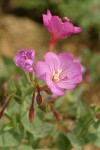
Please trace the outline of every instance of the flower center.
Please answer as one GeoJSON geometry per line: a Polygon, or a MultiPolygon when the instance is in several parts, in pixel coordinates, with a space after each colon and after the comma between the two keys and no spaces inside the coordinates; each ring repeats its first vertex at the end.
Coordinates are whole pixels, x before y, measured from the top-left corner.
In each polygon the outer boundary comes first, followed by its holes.
{"type": "Polygon", "coordinates": [[[31,58],[27,55],[29,54],[23,53],[22,56],[25,60],[29,59],[31,58]]]}
{"type": "Polygon", "coordinates": [[[57,72],[53,71],[53,75],[52,80],[53,82],[58,81],[59,81],[60,75],[62,71],[63,70],[59,70],[59,68],[57,72]]]}

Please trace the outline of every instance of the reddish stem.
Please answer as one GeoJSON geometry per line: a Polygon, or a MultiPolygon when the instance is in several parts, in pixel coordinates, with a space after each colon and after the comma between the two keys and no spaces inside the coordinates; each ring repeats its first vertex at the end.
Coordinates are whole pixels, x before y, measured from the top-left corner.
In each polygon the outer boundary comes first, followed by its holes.
{"type": "Polygon", "coordinates": [[[13,96],[9,96],[7,100],[6,101],[6,102],[3,107],[1,111],[0,112],[0,118],[2,118],[4,112],[10,101],[12,97],[13,96]]]}
{"type": "Polygon", "coordinates": [[[32,123],[32,122],[34,119],[34,103],[35,93],[35,89],[32,96],[32,98],[31,105],[29,109],[29,119],[31,123],[32,123]]]}
{"type": "Polygon", "coordinates": [[[52,51],[57,41],[54,37],[53,33],[51,33],[50,40],[50,45],[49,52],[53,52],[52,51]]]}

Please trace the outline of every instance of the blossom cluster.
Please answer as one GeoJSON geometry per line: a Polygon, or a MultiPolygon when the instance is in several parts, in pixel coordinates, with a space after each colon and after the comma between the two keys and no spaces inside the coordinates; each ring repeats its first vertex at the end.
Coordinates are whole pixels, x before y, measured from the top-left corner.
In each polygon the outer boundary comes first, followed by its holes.
{"type": "MultiPolygon", "coordinates": [[[[80,58],[74,58],[73,54],[69,52],[64,52],[57,54],[54,51],[53,53],[53,49],[57,41],[61,39],[66,38],[72,35],[73,34],[78,33],[82,31],[81,27],[77,27],[72,24],[70,20],[66,17],[65,17],[63,21],[57,16],[52,16],[51,12],[48,10],[47,9],[47,14],[43,14],[43,21],[44,25],[50,33],[50,48],[48,52],[44,55],[44,61],[37,61],[35,65],[34,66],[35,56],[35,51],[33,50],[27,50],[25,49],[19,50],[17,54],[15,55],[14,60],[15,64],[21,68],[25,71],[35,74],[36,78],[45,82],[45,86],[44,87],[40,87],[37,79],[37,83],[34,84],[37,85],[35,88],[38,94],[36,99],[38,104],[41,104],[42,101],[41,100],[42,98],[40,92],[44,90],[47,94],[51,94],[57,97],[58,96],[62,96],[64,95],[64,91],[66,90],[75,88],[77,85],[77,84],[82,82],[82,74],[85,70],[85,69],[80,63],[80,58]]],[[[32,98],[32,103],[30,109],[29,117],[32,122],[33,115],[32,112],[34,111],[33,106],[34,96],[32,98]]],[[[58,114],[53,108],[52,108],[53,111],[57,118],[58,114]]],[[[35,95],[35,91],[34,90],[34,94],[32,95],[35,95]]]]}
{"type": "MultiPolygon", "coordinates": [[[[14,60],[15,64],[23,69],[28,72],[33,72],[35,73],[37,78],[44,81],[53,94],[60,96],[64,95],[64,90],[67,89],[72,89],[76,87],[77,83],[80,83],[82,80],[82,72],[83,68],[80,64],[80,61],[78,61],[74,58],[72,54],[67,52],[63,52],[57,55],[56,53],[52,52],[47,52],[44,56],[44,61],[38,61],[36,64],[36,66],[33,66],[33,65],[35,58],[35,52],[34,50],[30,50],[22,49],[23,50],[19,50],[17,54],[14,58],[14,60]]],[[[77,27],[73,25],[67,17],[64,18],[64,22],[62,22],[60,18],[57,16],[52,16],[51,12],[48,10],[47,9],[47,14],[43,14],[43,22],[45,27],[47,28],[51,35],[51,39],[50,43],[51,47],[52,48],[56,42],[57,41],[60,39],[65,38],[75,33],[78,33],[82,31],[81,27],[77,27]]]]}

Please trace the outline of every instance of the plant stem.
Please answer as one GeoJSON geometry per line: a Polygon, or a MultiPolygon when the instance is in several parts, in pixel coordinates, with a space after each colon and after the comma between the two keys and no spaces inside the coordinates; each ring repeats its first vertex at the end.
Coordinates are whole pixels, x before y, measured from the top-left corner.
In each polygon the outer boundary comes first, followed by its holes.
{"type": "Polygon", "coordinates": [[[8,105],[12,97],[13,96],[9,96],[6,101],[6,102],[3,107],[1,111],[0,112],[0,118],[2,118],[4,111],[8,105]]]}

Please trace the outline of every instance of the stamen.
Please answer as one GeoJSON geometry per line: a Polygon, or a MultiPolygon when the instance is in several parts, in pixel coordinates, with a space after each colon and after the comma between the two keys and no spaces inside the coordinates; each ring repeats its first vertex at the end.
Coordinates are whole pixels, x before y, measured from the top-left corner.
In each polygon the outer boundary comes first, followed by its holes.
{"type": "Polygon", "coordinates": [[[59,70],[58,68],[57,74],[54,70],[53,73],[53,75],[52,80],[55,81],[59,81],[59,77],[62,71],[63,70],[59,70]]]}

